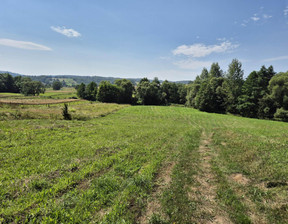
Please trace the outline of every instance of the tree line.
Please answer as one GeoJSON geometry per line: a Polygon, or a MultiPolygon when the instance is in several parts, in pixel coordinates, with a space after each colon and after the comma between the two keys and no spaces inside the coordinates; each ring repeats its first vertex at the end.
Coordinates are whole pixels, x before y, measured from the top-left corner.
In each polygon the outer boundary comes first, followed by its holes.
{"type": "Polygon", "coordinates": [[[77,96],[83,99],[90,100],[94,101],[97,100],[101,102],[116,103],[132,104],[153,105],[183,104],[186,102],[187,89],[185,84],[169,82],[167,80],[161,83],[156,77],[152,82],[146,78],[142,78],[136,86],[128,79],[117,79],[113,84],[108,81],[101,81],[98,87],[94,81],[86,85],[82,83],[76,87],[77,91],[77,96]]]}
{"type": "Polygon", "coordinates": [[[30,95],[38,95],[41,93],[45,93],[45,86],[42,82],[38,81],[34,81],[30,79],[32,78],[27,77],[17,76],[14,77],[8,73],[4,73],[0,74],[0,92],[20,93],[24,94],[25,96],[30,95]]]}
{"type": "Polygon", "coordinates": [[[272,66],[268,67],[262,66],[260,70],[251,72],[245,80],[243,78],[244,73],[241,62],[236,59],[233,59],[226,73],[222,71],[217,63],[213,63],[209,71],[205,67],[202,72],[189,87],[186,104],[202,111],[220,113],[227,113],[238,114],[245,117],[282,120],[283,121],[288,121],[288,72],[285,73],[281,72],[276,74],[272,66]]]}
{"type": "MultiPolygon", "coordinates": [[[[76,86],[78,98],[94,101],[130,104],[151,105],[159,105],[182,104],[207,112],[238,114],[245,117],[268,119],[274,119],[284,121],[288,121],[288,72],[276,74],[272,66],[268,67],[262,66],[259,71],[252,71],[245,80],[241,62],[237,59],[233,59],[228,68],[227,72],[223,72],[218,63],[213,63],[209,69],[203,68],[201,74],[197,76],[195,80],[188,84],[170,82],[166,80],[162,83],[156,78],[151,81],[146,78],[142,78],[136,85],[127,79],[116,79],[113,84],[109,81],[100,81],[99,86],[93,81],[87,84],[82,83],[76,86]]],[[[33,81],[27,77],[17,76],[13,78],[9,73],[0,74],[0,92],[9,92],[22,93],[25,95],[38,95],[45,92],[45,87],[43,83],[38,81],[33,81]]],[[[53,89],[58,89],[62,87],[62,83],[57,79],[52,83],[53,89]]]]}
{"type": "Polygon", "coordinates": [[[207,68],[203,68],[201,74],[197,76],[195,80],[189,84],[184,84],[165,81],[161,83],[156,77],[152,82],[146,78],[141,79],[135,87],[130,80],[122,79],[116,80],[113,84],[108,81],[101,81],[98,87],[96,83],[92,82],[87,85],[83,84],[77,86],[77,95],[81,98],[89,100],[97,100],[103,102],[126,103],[131,104],[154,105],[184,104],[202,111],[218,113],[226,113],[237,114],[246,117],[266,119],[272,119],[284,121],[288,121],[288,72],[284,73],[280,71],[277,75],[272,66],[268,67],[262,66],[259,71],[252,71],[245,80],[241,62],[237,59],[233,59],[228,68],[228,72],[223,72],[218,63],[212,63],[209,72],[207,68]]]}

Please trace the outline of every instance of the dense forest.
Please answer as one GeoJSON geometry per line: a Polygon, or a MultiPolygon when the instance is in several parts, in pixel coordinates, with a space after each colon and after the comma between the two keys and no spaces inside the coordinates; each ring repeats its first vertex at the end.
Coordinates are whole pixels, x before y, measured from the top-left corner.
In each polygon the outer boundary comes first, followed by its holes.
{"type": "MultiPolygon", "coordinates": [[[[135,83],[128,79],[113,79],[113,83],[109,80],[103,80],[99,83],[92,81],[87,84],[83,82],[79,85],[75,86],[79,98],[93,101],[121,103],[127,104],[158,105],[183,104],[207,112],[237,114],[246,117],[266,119],[272,119],[284,121],[288,121],[288,72],[276,74],[272,66],[268,67],[262,66],[259,71],[252,71],[245,80],[241,62],[234,58],[230,64],[227,72],[222,71],[218,63],[212,63],[209,72],[207,68],[203,68],[202,73],[192,82],[188,84],[170,82],[166,80],[162,82],[155,78],[152,81],[146,78],[139,79],[139,82],[135,83]]],[[[0,92],[20,92],[26,95],[38,95],[45,90],[44,83],[40,81],[32,81],[31,78],[18,76],[12,77],[9,73],[0,74],[0,92]]],[[[52,79],[54,80],[45,87],[53,87],[56,91],[66,84],[58,79],[52,79]]]]}

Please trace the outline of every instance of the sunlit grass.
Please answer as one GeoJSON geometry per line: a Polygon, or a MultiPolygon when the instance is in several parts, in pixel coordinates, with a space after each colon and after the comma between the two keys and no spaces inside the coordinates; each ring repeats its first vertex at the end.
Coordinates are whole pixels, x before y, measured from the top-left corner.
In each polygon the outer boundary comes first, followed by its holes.
{"type": "Polygon", "coordinates": [[[6,105],[0,107],[1,118],[0,125],[0,222],[63,222],[85,223],[94,222],[115,223],[119,222],[134,223],[139,221],[139,217],[144,214],[148,200],[157,185],[155,181],[163,164],[169,162],[175,164],[171,174],[171,182],[159,195],[161,213],[154,214],[151,219],[155,223],[159,222],[166,223],[190,223],[197,222],[199,202],[188,196],[191,192],[189,189],[197,184],[196,177],[200,172],[199,165],[200,157],[198,151],[200,136],[203,131],[213,134],[211,146],[215,156],[211,158],[213,171],[216,178],[215,187],[218,206],[226,210],[231,220],[236,223],[253,221],[252,213],[262,217],[268,223],[287,223],[287,196],[288,162],[288,135],[288,124],[284,123],[237,117],[228,115],[210,114],[183,107],[135,106],[95,103],[81,101],[68,104],[69,112],[72,116],[72,121],[62,120],[61,110],[64,105],[24,105],[15,107],[6,105]],[[245,186],[231,181],[231,175],[236,173],[244,175],[249,181],[245,186]],[[267,188],[269,183],[276,183],[277,187],[267,188]],[[7,115],[4,119],[3,114],[7,115]]]}

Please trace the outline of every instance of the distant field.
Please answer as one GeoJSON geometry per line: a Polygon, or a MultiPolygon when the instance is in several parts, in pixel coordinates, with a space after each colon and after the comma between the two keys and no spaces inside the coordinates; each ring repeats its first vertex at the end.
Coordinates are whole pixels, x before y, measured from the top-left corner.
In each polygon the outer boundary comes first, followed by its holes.
{"type": "Polygon", "coordinates": [[[15,107],[6,105],[0,107],[0,189],[0,223],[34,223],[182,223],[288,223],[288,217],[288,149],[288,123],[242,118],[233,116],[205,113],[183,107],[135,106],[93,103],[85,101],[68,104],[72,117],[71,121],[62,120],[61,113],[62,105],[27,105],[15,107]],[[16,112],[24,116],[11,116],[16,112]]]}
{"type": "Polygon", "coordinates": [[[40,94],[39,98],[45,98],[62,99],[74,97],[78,97],[76,95],[76,90],[75,88],[71,88],[65,87],[67,88],[63,88],[60,90],[47,89],[44,94],[40,94]]]}
{"type": "Polygon", "coordinates": [[[57,100],[61,99],[63,102],[63,100],[67,100],[73,98],[77,98],[76,92],[75,88],[67,88],[67,87],[57,91],[50,88],[46,89],[45,93],[38,96],[25,96],[19,93],[0,93],[0,103],[10,103],[8,102],[15,103],[19,103],[28,104],[32,101],[32,104],[37,104],[37,101],[42,104],[46,104],[44,103],[48,101],[42,101],[47,99],[52,100],[52,99],[57,100]]]}
{"type": "Polygon", "coordinates": [[[62,82],[62,81],[66,81],[65,82],[67,86],[72,86],[77,84],[77,83],[74,79],[70,78],[55,78],[53,79],[57,79],[62,82]]]}

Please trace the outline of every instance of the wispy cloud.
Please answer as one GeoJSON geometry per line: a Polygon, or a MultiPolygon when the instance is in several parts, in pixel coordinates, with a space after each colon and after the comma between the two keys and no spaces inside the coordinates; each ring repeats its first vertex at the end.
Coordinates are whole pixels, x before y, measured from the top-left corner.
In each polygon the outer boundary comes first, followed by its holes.
{"type": "Polygon", "coordinates": [[[271,58],[265,59],[264,58],[263,62],[270,62],[284,60],[288,60],[288,56],[280,56],[278,57],[271,58]]]}
{"type": "Polygon", "coordinates": [[[286,7],[283,11],[283,13],[285,17],[288,16],[288,6],[286,6],[286,7]]]}
{"type": "Polygon", "coordinates": [[[208,67],[213,63],[209,61],[203,61],[191,59],[187,59],[185,60],[181,60],[173,63],[176,65],[180,68],[183,69],[190,69],[194,70],[201,69],[204,67],[208,67]]]}
{"type": "Polygon", "coordinates": [[[31,42],[21,41],[9,39],[0,39],[0,45],[11,47],[23,49],[32,50],[38,50],[47,51],[51,51],[52,49],[46,46],[38,44],[31,42]]]}
{"type": "Polygon", "coordinates": [[[242,27],[246,27],[252,22],[259,24],[263,24],[267,22],[267,21],[273,17],[274,16],[264,13],[263,12],[264,7],[262,7],[261,6],[260,11],[261,12],[253,14],[253,16],[252,16],[248,19],[243,20],[240,24],[242,27]]]}
{"type": "Polygon", "coordinates": [[[82,35],[77,31],[76,30],[69,28],[68,30],[67,28],[63,26],[64,27],[56,26],[58,27],[51,26],[50,28],[54,31],[66,36],[70,38],[71,37],[79,37],[82,35]]]}
{"type": "Polygon", "coordinates": [[[191,56],[195,58],[198,58],[207,56],[213,53],[220,53],[225,52],[236,48],[240,45],[232,44],[232,43],[228,41],[225,41],[218,45],[207,45],[199,43],[200,44],[187,45],[183,45],[179,46],[174,50],[171,52],[175,55],[182,55],[191,56]]]}
{"type": "Polygon", "coordinates": [[[248,20],[243,20],[243,23],[242,21],[241,26],[246,27],[249,22],[248,20]]]}
{"type": "Polygon", "coordinates": [[[252,18],[251,16],[250,19],[256,22],[256,21],[260,20],[260,17],[257,17],[255,14],[252,18]]]}
{"type": "Polygon", "coordinates": [[[263,14],[263,18],[265,19],[269,19],[273,17],[272,16],[267,14],[263,14]]]}

